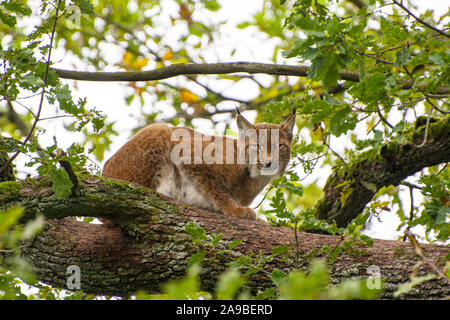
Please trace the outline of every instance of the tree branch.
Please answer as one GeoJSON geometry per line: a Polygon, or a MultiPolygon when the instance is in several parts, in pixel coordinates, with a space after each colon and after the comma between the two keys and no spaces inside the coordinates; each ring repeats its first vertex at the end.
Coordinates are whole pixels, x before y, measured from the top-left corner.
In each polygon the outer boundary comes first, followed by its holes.
{"type": "MultiPolygon", "coordinates": [[[[341,241],[341,237],[300,232],[294,234],[293,230],[272,226],[260,220],[253,221],[230,217],[189,207],[140,187],[101,178],[90,177],[80,181],[81,197],[70,197],[62,201],[55,196],[48,181],[44,179],[38,182],[29,180],[20,182],[21,188],[18,192],[2,195],[2,200],[7,207],[20,206],[24,208],[23,222],[43,213],[49,219],[58,219],[70,216],[96,216],[117,222],[121,227],[109,228],[103,225],[78,222],[70,218],[48,221],[44,230],[31,244],[23,249],[23,254],[31,261],[40,280],[55,287],[66,288],[67,266],[76,265],[81,269],[81,289],[86,293],[126,296],[142,289],[152,293],[161,291],[161,285],[171,279],[183,277],[190,257],[199,250],[184,227],[189,223],[194,222],[200,225],[208,235],[223,233],[223,238],[216,246],[216,252],[203,247],[207,254],[202,264],[201,281],[203,290],[213,291],[218,275],[225,270],[227,262],[251,253],[269,256],[273,248],[280,245],[287,245],[292,249],[289,259],[274,258],[262,266],[257,265],[261,271],[249,277],[248,287],[253,293],[271,287],[270,273],[274,267],[288,273],[296,265],[306,266],[312,257],[320,258],[320,249],[325,245],[332,247],[341,241]],[[242,239],[243,243],[228,251],[229,242],[236,239],[242,239]]],[[[382,297],[390,299],[398,286],[409,280],[409,273],[420,258],[416,256],[411,245],[400,241],[375,240],[372,247],[361,245],[356,248],[362,253],[357,255],[342,251],[330,268],[332,283],[336,284],[349,277],[366,277],[368,266],[375,265],[380,268],[386,291],[382,297]]],[[[440,298],[450,294],[450,288],[442,278],[416,286],[405,298],[440,298]]],[[[435,245],[421,245],[424,255],[441,269],[448,247],[435,245]]],[[[431,271],[425,264],[416,271],[420,275],[431,271]]]]}
{"type": "MultiPolygon", "coordinates": [[[[174,64],[169,66],[147,71],[133,72],[90,72],[72,71],[52,68],[60,77],[66,79],[90,81],[152,81],[165,79],[181,75],[206,74],[223,74],[236,73],[263,74],[285,76],[291,76],[306,77],[310,70],[310,66],[302,65],[291,65],[271,64],[247,62],[231,62],[227,63],[199,64],[174,64]]],[[[359,82],[359,73],[347,70],[339,70],[339,77],[343,80],[359,82]]],[[[397,79],[397,84],[401,85],[405,89],[410,89],[414,84],[412,80],[397,79]]],[[[443,86],[436,89],[436,94],[450,94],[450,87],[443,86]]],[[[423,90],[427,84],[418,85],[419,90],[423,90]]]]}
{"type": "Polygon", "coordinates": [[[318,218],[336,222],[338,226],[343,227],[360,214],[367,204],[379,189],[385,186],[400,184],[405,178],[427,167],[450,161],[450,115],[439,121],[413,129],[406,135],[410,137],[406,143],[389,142],[378,150],[370,150],[361,154],[351,161],[349,166],[336,169],[329,178],[324,188],[324,196],[316,206],[318,218]],[[425,131],[427,131],[427,140],[423,143],[425,131]]]}
{"type": "Polygon", "coordinates": [[[423,25],[431,29],[448,38],[450,38],[450,34],[448,34],[441,30],[435,27],[423,20],[418,17],[412,13],[409,9],[405,7],[402,3],[395,0],[392,0],[393,2],[394,3],[407,13],[417,21],[423,25]]]}

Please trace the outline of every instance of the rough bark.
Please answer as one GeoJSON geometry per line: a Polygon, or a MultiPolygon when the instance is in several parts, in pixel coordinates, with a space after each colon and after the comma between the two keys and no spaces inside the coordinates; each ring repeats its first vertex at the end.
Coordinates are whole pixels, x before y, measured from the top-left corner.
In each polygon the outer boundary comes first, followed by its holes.
{"type": "MultiPolygon", "coordinates": [[[[1,196],[4,206],[22,206],[25,210],[23,221],[31,219],[38,214],[43,214],[49,219],[43,232],[22,251],[32,263],[40,280],[56,287],[65,287],[67,278],[66,270],[69,265],[78,265],[81,270],[81,289],[87,293],[122,296],[132,294],[141,289],[151,292],[160,292],[161,285],[167,281],[184,275],[189,257],[199,250],[185,230],[185,226],[193,221],[199,224],[209,235],[223,233],[223,239],[217,246],[217,250],[226,249],[230,240],[239,239],[244,242],[231,250],[214,256],[214,252],[210,252],[202,265],[203,269],[201,276],[203,289],[213,291],[217,277],[226,267],[226,263],[240,256],[251,253],[271,254],[273,248],[280,245],[291,246],[293,254],[285,261],[275,258],[263,266],[262,271],[250,277],[249,288],[254,292],[272,285],[268,275],[274,267],[287,271],[291,270],[297,265],[305,267],[311,259],[317,256],[323,245],[334,247],[341,242],[341,237],[297,232],[297,244],[293,231],[287,228],[273,227],[260,220],[252,221],[230,217],[189,207],[142,188],[101,178],[88,177],[80,180],[80,196],[60,200],[56,198],[48,181],[28,179],[20,182],[20,187],[1,196]],[[113,228],[76,221],[68,216],[93,216],[108,219],[118,223],[120,227],[113,228]]],[[[346,278],[366,276],[367,268],[371,265],[379,266],[385,285],[384,298],[391,298],[398,285],[407,281],[413,266],[420,260],[409,243],[394,241],[374,240],[373,246],[359,246],[357,251],[342,252],[330,267],[332,282],[337,283],[346,278]]],[[[450,295],[450,287],[444,278],[417,285],[405,298],[441,298],[450,295]]],[[[441,267],[449,251],[447,247],[435,245],[422,245],[422,250],[429,260],[441,267]]],[[[418,270],[418,274],[431,272],[424,263],[418,270]]]]}
{"type": "MultiPolygon", "coordinates": [[[[15,179],[12,166],[8,166],[4,172],[0,174],[0,182],[9,181],[14,181],[15,179]]],[[[7,163],[9,159],[8,154],[6,151],[0,150],[0,168],[1,168],[7,163]]],[[[4,138],[0,135],[0,145],[2,146],[6,146],[6,142],[4,138]]]]}
{"type": "Polygon", "coordinates": [[[427,167],[450,161],[450,115],[438,121],[430,123],[428,127],[424,125],[410,132],[407,141],[402,143],[392,142],[387,143],[379,150],[371,150],[359,155],[346,166],[335,168],[324,188],[324,196],[317,206],[317,216],[330,222],[334,220],[339,227],[344,227],[353,219],[359,215],[378,190],[385,186],[396,185],[409,176],[427,167]]]}

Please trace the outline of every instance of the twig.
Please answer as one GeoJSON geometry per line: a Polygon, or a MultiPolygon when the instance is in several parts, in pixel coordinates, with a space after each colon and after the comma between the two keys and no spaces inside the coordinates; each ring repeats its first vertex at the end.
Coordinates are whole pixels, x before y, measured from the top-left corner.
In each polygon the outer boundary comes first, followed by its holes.
{"type": "Polygon", "coordinates": [[[256,209],[263,203],[266,198],[268,194],[274,187],[274,186],[272,183],[266,192],[263,198],[257,206],[251,209],[256,209]]]}
{"type": "MultiPolygon", "coordinates": [[[[22,147],[30,140],[33,135],[34,131],[39,120],[42,109],[45,94],[45,90],[47,85],[47,80],[50,67],[52,49],[55,32],[57,21],[58,19],[59,7],[61,0],[58,0],[55,11],[55,16],[52,30],[50,40],[49,49],[47,57],[47,61],[44,75],[43,84],[38,111],[35,118],[31,128],[28,134],[24,140],[21,145],[22,147]]],[[[21,151],[17,150],[0,169],[0,173],[4,172],[10,165],[15,158],[19,155],[21,151]]]]}
{"type": "MultiPolygon", "coordinates": [[[[327,143],[326,141],[326,138],[321,141],[328,147],[328,148],[331,152],[341,160],[344,165],[347,165],[347,162],[336,152],[331,148],[330,143],[331,142],[327,143]]],[[[328,136],[331,141],[331,136],[332,135],[328,136]]]]}
{"type": "Polygon", "coordinates": [[[295,268],[298,269],[299,267],[299,245],[297,232],[298,220],[296,220],[294,226],[294,231],[296,247],[295,265],[295,268]]]}
{"type": "MultiPolygon", "coordinates": [[[[414,197],[413,193],[414,187],[410,186],[409,185],[410,197],[410,209],[409,220],[410,222],[413,220],[414,216],[414,197]]],[[[406,229],[403,239],[403,241],[406,241],[407,237],[407,235],[410,231],[410,227],[409,225],[406,229]]]]}
{"type": "Polygon", "coordinates": [[[448,112],[441,110],[430,100],[428,96],[425,98],[426,100],[434,109],[443,114],[450,114],[450,111],[448,112]]]}
{"type": "Polygon", "coordinates": [[[430,108],[430,111],[428,112],[426,124],[424,136],[424,138],[421,144],[418,146],[419,148],[424,146],[426,144],[428,135],[428,131],[430,122],[431,115],[433,110],[433,108],[430,108]]]}
{"type": "Polygon", "coordinates": [[[431,29],[448,38],[450,38],[450,34],[448,34],[441,30],[433,26],[425,21],[421,19],[415,15],[407,8],[401,3],[395,0],[392,0],[393,2],[394,3],[406,12],[417,21],[423,25],[431,29]]]}
{"type": "Polygon", "coordinates": [[[393,47],[380,51],[372,53],[370,53],[368,54],[375,55],[380,55],[384,53],[398,49],[405,47],[407,47],[411,45],[412,44],[408,41],[407,43],[397,46],[393,47]]]}
{"type": "Polygon", "coordinates": [[[394,65],[394,63],[393,62],[378,58],[378,57],[371,54],[366,53],[355,49],[355,50],[358,54],[366,56],[376,60],[378,62],[384,63],[385,64],[394,65]]]}
{"type": "Polygon", "coordinates": [[[445,170],[448,165],[448,161],[443,167],[443,168],[439,170],[439,172],[435,175],[438,176],[445,170]]]}
{"type": "Polygon", "coordinates": [[[9,121],[10,122],[15,125],[22,135],[25,136],[28,134],[29,130],[28,124],[22,120],[15,110],[12,103],[9,99],[6,99],[8,108],[7,117],[9,121]]]}
{"type": "Polygon", "coordinates": [[[443,279],[448,283],[450,284],[450,278],[447,277],[444,272],[437,267],[431,260],[425,257],[422,250],[419,245],[418,241],[415,238],[414,234],[412,233],[408,230],[406,230],[405,234],[410,240],[414,248],[416,253],[422,260],[424,262],[435,272],[439,275],[439,277],[443,279]]]}
{"type": "MultiPolygon", "coordinates": [[[[400,45],[386,49],[381,51],[369,53],[368,54],[377,56],[387,52],[399,49],[404,47],[408,47],[412,45],[417,43],[417,41],[413,42],[408,41],[404,44],[400,45]]],[[[435,37],[440,36],[439,32],[438,34],[436,34],[426,37],[425,40],[435,37]]]]}
{"type": "Polygon", "coordinates": [[[382,114],[381,110],[379,108],[377,104],[377,112],[381,120],[392,129],[394,129],[394,126],[390,124],[387,120],[382,114]]]}
{"type": "Polygon", "coordinates": [[[326,255],[326,256],[321,259],[324,261],[329,257],[331,253],[333,253],[336,249],[338,247],[342,244],[345,239],[344,235],[341,235],[340,239],[339,240],[334,246],[326,255]]]}
{"type": "Polygon", "coordinates": [[[72,115],[57,115],[59,116],[54,116],[42,118],[39,119],[39,121],[51,120],[55,119],[64,118],[73,118],[78,116],[72,115]]]}
{"type": "Polygon", "coordinates": [[[411,188],[422,190],[423,190],[423,188],[419,186],[406,181],[401,181],[400,184],[408,187],[411,188]]]}

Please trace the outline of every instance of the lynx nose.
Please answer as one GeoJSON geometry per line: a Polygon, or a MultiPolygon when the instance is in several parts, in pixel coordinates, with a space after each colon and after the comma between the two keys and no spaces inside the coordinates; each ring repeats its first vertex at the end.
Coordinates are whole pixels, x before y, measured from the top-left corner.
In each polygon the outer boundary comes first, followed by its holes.
{"type": "Polygon", "coordinates": [[[266,167],[270,167],[272,163],[272,161],[270,160],[266,160],[265,159],[264,164],[266,167]]]}

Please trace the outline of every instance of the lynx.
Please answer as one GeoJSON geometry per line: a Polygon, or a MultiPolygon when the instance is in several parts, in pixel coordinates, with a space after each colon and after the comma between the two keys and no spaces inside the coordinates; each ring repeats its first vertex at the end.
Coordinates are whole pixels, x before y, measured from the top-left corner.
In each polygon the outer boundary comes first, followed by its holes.
{"type": "Polygon", "coordinates": [[[205,135],[189,128],[170,127],[166,124],[151,124],[140,131],[124,145],[104,164],[103,176],[118,179],[145,186],[176,200],[204,210],[219,212],[229,216],[251,219],[256,219],[255,211],[248,206],[267,184],[283,173],[290,159],[291,146],[295,121],[295,110],[281,125],[269,124],[251,124],[238,112],[236,119],[239,131],[237,139],[226,137],[205,135]]]}

